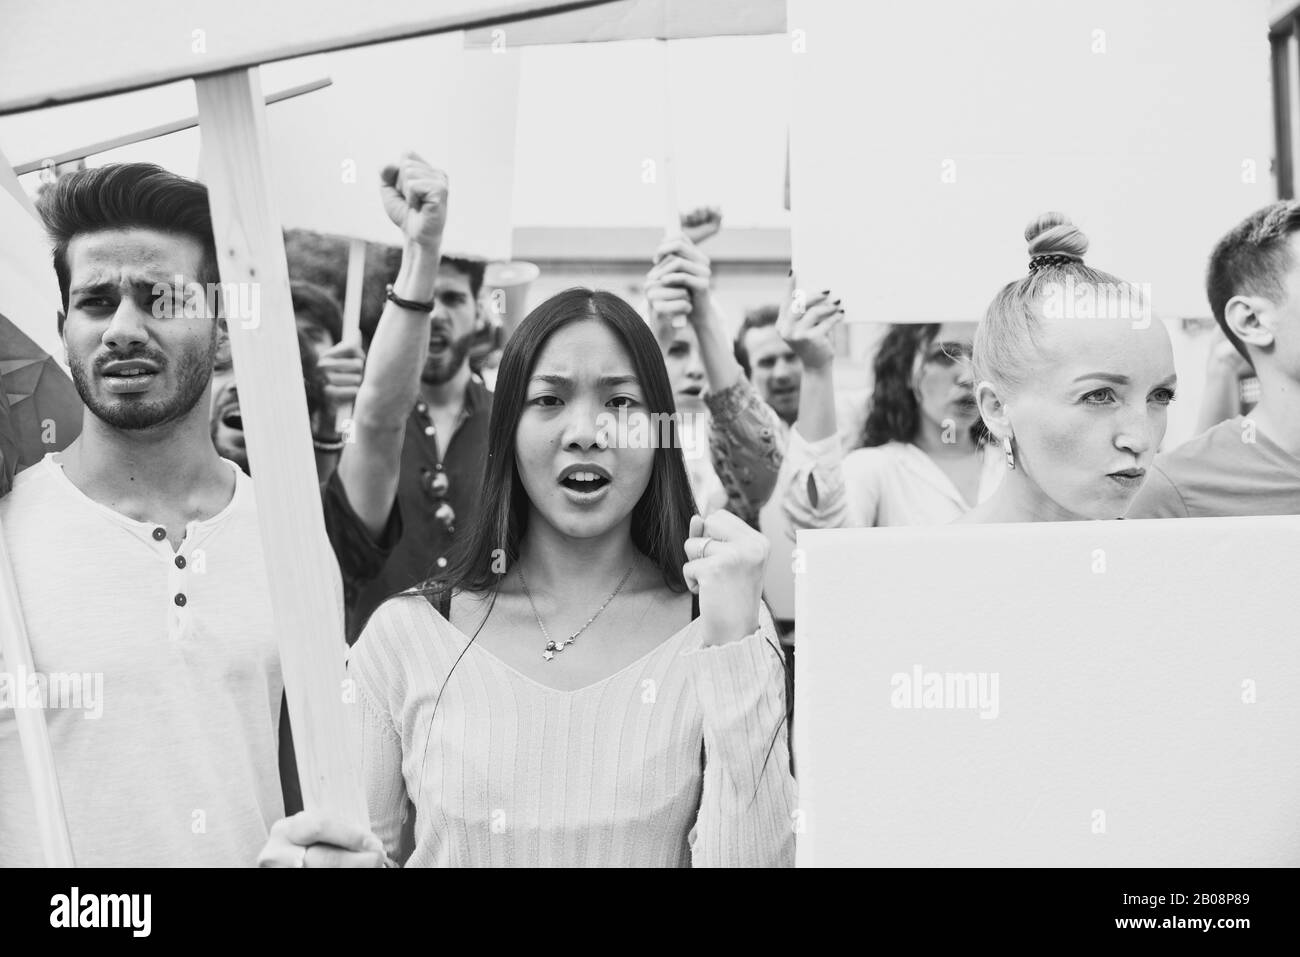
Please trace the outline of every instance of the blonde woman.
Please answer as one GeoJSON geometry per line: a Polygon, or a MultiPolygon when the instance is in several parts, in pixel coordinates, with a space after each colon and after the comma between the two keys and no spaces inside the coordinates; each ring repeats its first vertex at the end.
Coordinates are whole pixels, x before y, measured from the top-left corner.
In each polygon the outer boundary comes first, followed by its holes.
{"type": "Polygon", "coordinates": [[[1065,521],[1122,518],[1144,483],[1165,432],[1168,407],[1175,397],[1176,377],[1170,340],[1164,325],[1150,317],[1149,304],[1136,298],[1137,287],[1085,264],[1088,238],[1063,215],[1047,212],[1030,223],[1025,232],[1030,259],[1028,275],[1004,286],[991,303],[975,334],[973,360],[976,400],[985,425],[1002,448],[1007,471],[995,494],[958,521],[970,523],[1065,521]]]}
{"type": "MultiPolygon", "coordinates": [[[[972,365],[975,403],[994,444],[1001,449],[1002,481],[981,477],[978,503],[963,512],[955,504],[944,521],[972,523],[1122,518],[1144,481],[1165,432],[1168,406],[1174,398],[1176,379],[1169,336],[1162,324],[1152,320],[1136,286],[1085,264],[1088,238],[1062,214],[1049,212],[1031,221],[1025,232],[1029,256],[1028,275],[1002,287],[974,333],[972,365]]],[[[816,426],[814,416],[834,416],[829,397],[818,403],[806,393],[797,430],[808,446],[791,450],[800,465],[784,504],[794,527],[809,528],[864,524],[853,498],[863,493],[846,489],[847,469],[829,439],[834,426],[816,426]]],[[[826,350],[816,314],[788,321],[786,336],[802,354],[826,350]]],[[[919,497],[896,480],[897,490],[919,497]]],[[[852,453],[864,459],[874,450],[852,453]]]]}

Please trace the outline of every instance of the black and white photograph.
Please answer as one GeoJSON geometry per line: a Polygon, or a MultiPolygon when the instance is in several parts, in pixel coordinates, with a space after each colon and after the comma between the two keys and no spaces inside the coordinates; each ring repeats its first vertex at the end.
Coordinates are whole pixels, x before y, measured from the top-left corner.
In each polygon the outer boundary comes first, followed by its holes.
{"type": "MultiPolygon", "coordinates": [[[[225,869],[846,869],[873,871],[869,921],[933,920],[952,902],[1007,942],[1097,936],[1232,946],[1281,928],[1272,881],[1300,858],[1300,0],[0,0],[0,872],[27,889],[2,924],[56,939],[202,941],[191,894],[220,894],[225,869]]],[[[263,873],[250,906],[276,944],[329,932],[287,916],[336,898],[358,911],[420,911],[433,885],[335,873],[310,883],[263,873]]],[[[791,932],[828,931],[801,906],[799,873],[747,894],[779,894],[791,932]]],[[[541,911],[578,905],[572,888],[543,887],[541,911]]]]}

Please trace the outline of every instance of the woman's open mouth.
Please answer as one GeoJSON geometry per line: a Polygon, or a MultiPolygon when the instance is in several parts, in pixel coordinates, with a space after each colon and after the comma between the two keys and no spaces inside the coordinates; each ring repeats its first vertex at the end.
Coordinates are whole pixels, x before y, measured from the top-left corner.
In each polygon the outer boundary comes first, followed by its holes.
{"type": "Polygon", "coordinates": [[[580,504],[588,504],[601,498],[612,483],[612,478],[606,470],[597,466],[576,467],[572,466],[562,471],[559,483],[565,490],[570,500],[580,504]]]}
{"type": "Polygon", "coordinates": [[[598,491],[609,484],[609,479],[591,472],[576,472],[561,480],[562,485],[571,490],[582,493],[592,493],[598,491]]]}

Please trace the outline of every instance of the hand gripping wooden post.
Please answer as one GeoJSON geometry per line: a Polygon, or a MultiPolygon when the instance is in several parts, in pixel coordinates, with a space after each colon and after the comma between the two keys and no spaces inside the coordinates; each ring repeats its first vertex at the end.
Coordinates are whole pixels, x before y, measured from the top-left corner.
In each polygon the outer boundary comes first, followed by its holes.
{"type": "MultiPolygon", "coordinates": [[[[281,226],[273,195],[265,113],[256,67],[196,78],[203,166],[210,190],[210,202],[222,285],[252,283],[260,296],[260,307],[250,318],[226,312],[250,462],[254,477],[258,517],[305,808],[368,829],[363,787],[352,749],[343,696],[345,642],[339,596],[331,582],[338,573],[325,536],[281,226]]],[[[235,301],[259,301],[243,295],[235,301]]]]}

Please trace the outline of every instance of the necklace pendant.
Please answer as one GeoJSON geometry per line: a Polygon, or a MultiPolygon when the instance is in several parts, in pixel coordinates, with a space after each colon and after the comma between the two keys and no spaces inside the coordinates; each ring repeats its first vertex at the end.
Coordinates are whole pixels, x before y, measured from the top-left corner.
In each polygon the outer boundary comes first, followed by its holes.
{"type": "Polygon", "coordinates": [[[563,651],[567,643],[566,641],[562,640],[561,641],[553,643],[555,652],[559,652],[563,651]]]}
{"type": "Polygon", "coordinates": [[[550,650],[545,650],[543,654],[544,659],[549,661],[554,658],[554,652],[550,650]]]}

